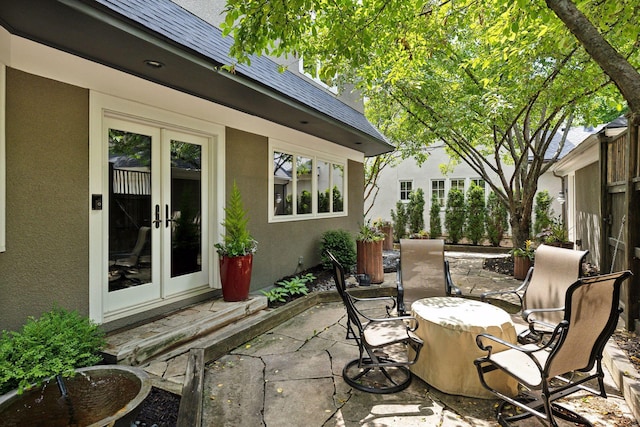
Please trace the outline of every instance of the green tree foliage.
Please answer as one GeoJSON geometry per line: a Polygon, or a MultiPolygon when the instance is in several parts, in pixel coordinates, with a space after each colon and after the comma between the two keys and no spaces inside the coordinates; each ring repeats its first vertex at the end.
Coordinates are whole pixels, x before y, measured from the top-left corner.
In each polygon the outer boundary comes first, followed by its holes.
{"type": "MultiPolygon", "coordinates": [[[[258,0],[229,0],[225,31],[236,38],[231,52],[243,61],[247,52],[282,55],[304,52],[305,63],[320,64],[319,74],[323,78],[352,82],[363,91],[373,106],[403,130],[393,135],[404,156],[426,157],[425,145],[444,143],[453,158],[467,163],[486,183],[508,209],[515,245],[522,245],[529,235],[538,178],[545,173],[562,150],[566,134],[561,131],[576,121],[587,123],[601,122],[594,114],[604,105],[622,112],[621,96],[609,79],[545,3],[520,0],[470,0],[429,2],[410,0],[401,2],[342,0],[327,2],[316,0],[287,0],[266,6],[258,0]],[[550,150],[552,139],[557,132],[563,138],[556,151],[550,150]]],[[[610,32],[616,45],[631,60],[637,61],[638,51],[630,48],[638,37],[625,37],[611,26],[613,16],[629,20],[629,13],[615,12],[620,9],[613,0],[604,0],[607,9],[597,16],[597,8],[581,0],[601,29],[610,32]]]]}
{"type": "Polygon", "coordinates": [[[552,198],[547,190],[542,190],[536,195],[535,206],[534,235],[539,235],[544,230],[549,228],[552,222],[552,218],[554,213],[551,208],[552,198]]]}
{"type": "Polygon", "coordinates": [[[438,199],[436,193],[432,194],[430,212],[430,234],[431,238],[437,238],[442,236],[442,223],[440,215],[441,206],[438,199]]]}
{"type": "Polygon", "coordinates": [[[486,226],[487,236],[493,247],[498,247],[504,235],[508,230],[508,215],[505,207],[496,196],[496,195],[492,190],[487,198],[486,221],[486,226]]]}
{"type": "Polygon", "coordinates": [[[467,210],[465,231],[466,229],[466,236],[475,246],[484,238],[485,232],[485,218],[486,214],[485,197],[484,189],[482,187],[472,184],[467,193],[467,200],[466,204],[467,210]]]}
{"type": "Polygon", "coordinates": [[[466,216],[464,193],[457,189],[451,189],[448,194],[445,212],[445,226],[447,230],[448,238],[451,243],[456,244],[462,239],[463,235],[466,216]]]}
{"type": "Polygon", "coordinates": [[[407,234],[407,229],[409,222],[409,214],[408,209],[406,204],[401,201],[397,201],[395,211],[392,209],[390,213],[392,219],[393,225],[394,239],[399,240],[405,238],[407,234]]]}
{"type": "Polygon", "coordinates": [[[424,207],[425,203],[423,190],[420,187],[410,193],[410,199],[408,204],[409,226],[411,233],[420,233],[424,228],[424,207]]]}

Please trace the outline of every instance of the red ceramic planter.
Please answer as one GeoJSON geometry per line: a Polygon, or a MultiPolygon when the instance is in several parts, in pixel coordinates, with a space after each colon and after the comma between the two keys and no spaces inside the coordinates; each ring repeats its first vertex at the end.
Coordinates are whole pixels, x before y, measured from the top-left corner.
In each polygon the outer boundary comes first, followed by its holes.
{"type": "Polygon", "coordinates": [[[224,257],[220,258],[220,274],[224,301],[232,302],[235,301],[242,301],[248,299],[251,278],[252,262],[253,254],[235,257],[224,257]]]}

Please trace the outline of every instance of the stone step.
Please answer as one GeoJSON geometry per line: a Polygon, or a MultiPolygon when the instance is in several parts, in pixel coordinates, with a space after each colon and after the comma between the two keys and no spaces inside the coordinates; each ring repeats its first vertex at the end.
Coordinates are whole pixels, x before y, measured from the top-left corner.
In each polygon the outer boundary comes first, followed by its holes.
{"type": "Polygon", "coordinates": [[[237,302],[225,302],[220,299],[211,300],[191,306],[151,322],[127,329],[114,332],[107,336],[107,344],[102,352],[107,363],[122,364],[136,366],[144,364],[150,360],[164,354],[174,354],[176,349],[185,346],[189,347],[189,344],[214,331],[267,308],[267,297],[260,295],[252,295],[248,300],[237,302]]]}

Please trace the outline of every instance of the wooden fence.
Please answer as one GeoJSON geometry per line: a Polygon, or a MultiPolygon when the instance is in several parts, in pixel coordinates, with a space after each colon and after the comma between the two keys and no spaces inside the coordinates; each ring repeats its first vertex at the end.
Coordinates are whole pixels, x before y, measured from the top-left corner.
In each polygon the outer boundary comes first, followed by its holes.
{"type": "Polygon", "coordinates": [[[604,255],[602,265],[603,272],[616,271],[629,269],[635,274],[623,287],[621,297],[621,306],[624,310],[622,315],[626,328],[632,330],[640,329],[638,322],[640,318],[640,173],[640,156],[638,132],[638,126],[629,120],[630,124],[627,131],[611,139],[604,139],[601,151],[602,178],[603,186],[602,192],[603,244],[602,252],[604,255]]]}

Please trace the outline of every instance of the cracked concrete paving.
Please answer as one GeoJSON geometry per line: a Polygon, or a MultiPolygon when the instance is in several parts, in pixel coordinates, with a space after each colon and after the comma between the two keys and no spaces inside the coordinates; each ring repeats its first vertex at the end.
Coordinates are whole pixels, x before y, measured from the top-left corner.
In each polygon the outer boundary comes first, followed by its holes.
{"type": "MultiPolygon", "coordinates": [[[[496,426],[495,415],[496,400],[475,399],[441,393],[415,376],[410,388],[398,393],[385,395],[377,395],[353,390],[341,378],[342,367],[357,355],[357,347],[345,339],[346,319],[344,308],[341,303],[328,303],[316,306],[247,343],[207,366],[205,372],[203,426],[260,426],[264,427],[301,426],[309,427],[350,426],[415,426],[468,427],[496,426]]],[[[608,400],[589,396],[576,397],[569,401],[569,406],[579,406],[579,413],[585,413],[598,426],[638,426],[618,392],[610,387],[608,400]]],[[[526,427],[543,425],[536,420],[530,420],[520,426],[526,427]]]]}

